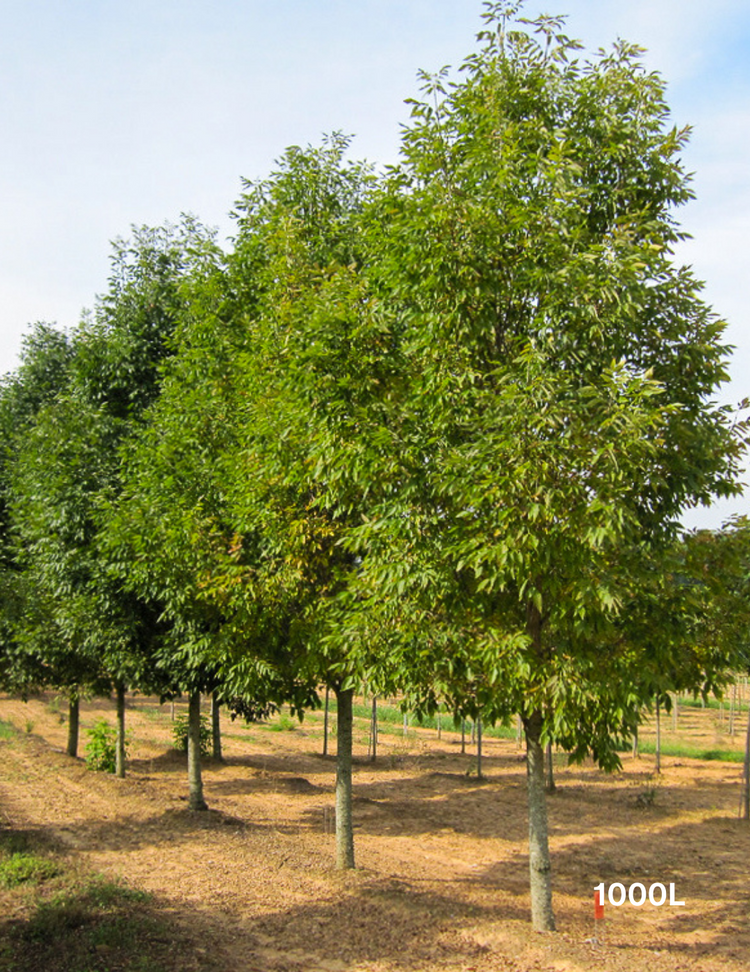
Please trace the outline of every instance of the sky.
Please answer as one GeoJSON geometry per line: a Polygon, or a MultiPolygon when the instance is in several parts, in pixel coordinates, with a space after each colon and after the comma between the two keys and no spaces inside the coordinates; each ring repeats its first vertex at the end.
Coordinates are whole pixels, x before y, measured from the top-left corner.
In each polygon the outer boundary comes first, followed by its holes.
{"type": "MultiPolygon", "coordinates": [[[[352,154],[382,164],[397,161],[401,124],[409,119],[404,99],[418,94],[417,70],[459,65],[475,48],[483,5],[475,0],[177,0],[0,0],[0,374],[13,369],[27,325],[40,320],[72,328],[106,288],[112,239],[128,235],[131,225],[160,225],[188,211],[219,230],[220,240],[232,235],[229,212],[241,191],[241,178],[263,178],[288,145],[318,143],[323,133],[341,131],[355,136],[352,154]]],[[[736,348],[722,400],[735,403],[750,395],[750,308],[743,294],[750,269],[750,2],[740,0],[526,0],[525,15],[567,14],[567,32],[593,50],[622,38],[646,47],[645,64],[665,77],[675,125],[692,125],[694,135],[683,157],[698,197],[679,212],[682,227],[693,236],[676,254],[706,282],[704,296],[728,325],[727,338],[736,348]]],[[[687,517],[688,525],[717,526],[730,512],[750,512],[750,495],[687,517]]]]}

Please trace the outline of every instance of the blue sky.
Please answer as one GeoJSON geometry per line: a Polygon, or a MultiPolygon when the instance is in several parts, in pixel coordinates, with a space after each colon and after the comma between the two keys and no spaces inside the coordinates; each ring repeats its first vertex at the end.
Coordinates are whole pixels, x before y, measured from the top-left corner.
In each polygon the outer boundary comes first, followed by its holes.
{"type": "MultiPolygon", "coordinates": [[[[12,369],[26,325],[39,319],[72,327],[106,285],[110,239],[127,234],[131,224],[160,224],[188,210],[227,235],[232,231],[227,215],[240,190],[240,177],[263,177],[287,145],[317,142],[322,133],[340,129],[355,136],[354,153],[382,163],[396,160],[400,125],[409,116],[402,99],[416,94],[416,70],[458,64],[473,48],[482,8],[480,0],[289,0],[283,3],[249,0],[0,0],[0,373],[12,369]]],[[[646,64],[666,76],[674,122],[695,127],[684,161],[694,173],[698,199],[682,211],[682,225],[695,237],[678,253],[706,282],[706,299],[730,322],[729,339],[736,347],[727,401],[750,396],[750,311],[745,297],[750,233],[750,4],[745,0],[542,0],[528,0],[525,13],[568,13],[568,32],[592,49],[622,37],[647,47],[646,64]]]]}

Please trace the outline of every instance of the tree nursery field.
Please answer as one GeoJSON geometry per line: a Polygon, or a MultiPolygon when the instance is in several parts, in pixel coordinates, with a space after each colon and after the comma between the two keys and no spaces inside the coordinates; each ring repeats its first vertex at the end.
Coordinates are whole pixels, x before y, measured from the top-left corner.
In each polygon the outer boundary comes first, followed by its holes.
{"type": "MultiPolygon", "coordinates": [[[[223,762],[204,760],[205,812],[188,811],[184,755],[172,748],[172,711],[154,699],[128,696],[129,754],[126,779],[87,769],[84,760],[65,756],[65,706],[51,692],[25,703],[0,697],[0,966],[3,972],[175,972],[179,969],[233,972],[528,972],[606,972],[738,972],[750,963],[750,827],[738,818],[742,764],[736,761],[668,755],[678,750],[728,756],[741,751],[745,708],[731,737],[725,711],[681,705],[675,734],[672,715],[663,717],[662,774],[656,777],[648,724],[641,734],[641,756],[623,755],[623,772],[609,776],[590,765],[568,767],[563,753],[555,756],[556,790],[548,799],[558,933],[538,935],[529,928],[528,847],[524,757],[511,731],[503,738],[485,733],[481,780],[469,731],[461,754],[461,733],[381,721],[376,762],[368,759],[369,725],[364,715],[355,720],[354,816],[357,869],[343,872],[334,869],[334,759],[322,756],[323,713],[311,713],[301,724],[284,713],[258,725],[223,719],[223,762]],[[665,905],[605,904],[604,920],[594,927],[593,890],[598,883],[668,888],[665,905]]],[[[82,743],[98,719],[114,720],[113,702],[97,699],[81,703],[82,743]]]]}

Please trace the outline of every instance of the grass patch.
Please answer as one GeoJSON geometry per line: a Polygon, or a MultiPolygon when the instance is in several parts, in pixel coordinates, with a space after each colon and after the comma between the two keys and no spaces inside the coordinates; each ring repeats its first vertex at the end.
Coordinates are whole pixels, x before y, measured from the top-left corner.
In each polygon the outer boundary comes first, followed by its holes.
{"type": "Polygon", "coordinates": [[[9,739],[13,737],[15,733],[13,725],[9,722],[0,719],[0,739],[9,739]]]}
{"type": "MultiPolygon", "coordinates": [[[[731,750],[714,748],[708,749],[683,743],[663,742],[661,746],[661,755],[670,757],[687,758],[708,761],[723,761],[735,763],[743,763],[744,753],[740,750],[731,750]]],[[[656,747],[654,741],[639,741],[638,748],[639,753],[655,755],[656,747]]],[[[632,747],[627,746],[621,751],[628,751],[632,747]]]]}
{"type": "Polygon", "coordinates": [[[39,883],[59,874],[59,868],[52,861],[24,852],[15,852],[8,858],[0,862],[0,886],[7,888],[12,888],[24,883],[33,884],[39,883]]]}
{"type": "Polygon", "coordinates": [[[298,727],[299,723],[286,714],[280,713],[278,719],[270,723],[267,728],[272,731],[295,731],[298,727]]]}
{"type": "Polygon", "coordinates": [[[120,881],[84,873],[77,867],[68,865],[53,853],[43,855],[34,852],[33,844],[37,838],[18,831],[0,831],[0,967],[3,972],[164,972],[177,972],[192,966],[194,946],[176,933],[159,913],[151,894],[120,881]]]}
{"type": "MultiPolygon", "coordinates": [[[[718,710],[721,706],[727,713],[730,705],[732,690],[730,686],[720,700],[714,696],[709,697],[705,704],[703,702],[700,697],[696,698],[690,697],[678,699],[678,709],[688,708],[702,710],[718,710]]],[[[747,700],[741,701],[738,699],[735,703],[735,710],[747,713],[748,705],[747,700]]]]}
{"type": "Polygon", "coordinates": [[[172,965],[170,953],[170,936],[166,925],[150,913],[150,895],[121,883],[94,877],[67,887],[50,897],[38,897],[31,915],[25,921],[13,923],[4,955],[8,972],[74,972],[107,972],[114,969],[124,972],[168,972],[182,966],[182,961],[172,965]]]}
{"type": "MultiPolygon", "coordinates": [[[[404,713],[399,707],[378,703],[377,710],[378,726],[389,725],[398,726],[403,733],[404,713]]],[[[407,729],[419,728],[438,729],[437,714],[430,716],[426,715],[420,718],[415,717],[413,713],[408,713],[407,729]]],[[[483,736],[493,738],[516,739],[516,729],[505,726],[483,726],[483,736]]],[[[441,730],[446,731],[460,731],[461,726],[460,721],[455,722],[451,713],[441,709],[441,730]]],[[[355,704],[353,706],[353,715],[357,718],[370,720],[372,712],[371,704],[355,704]]],[[[472,720],[466,719],[466,733],[468,739],[471,735],[472,725],[472,720]]],[[[329,710],[334,713],[336,709],[335,700],[331,699],[329,710]]]]}
{"type": "Polygon", "coordinates": [[[53,972],[115,969],[136,972],[147,969],[153,972],[164,972],[167,968],[161,955],[168,940],[165,926],[151,915],[147,907],[150,897],[146,892],[133,889],[121,883],[91,877],[84,885],[64,889],[48,899],[39,900],[30,918],[22,925],[14,929],[15,961],[10,967],[13,972],[24,972],[33,968],[53,972]]]}

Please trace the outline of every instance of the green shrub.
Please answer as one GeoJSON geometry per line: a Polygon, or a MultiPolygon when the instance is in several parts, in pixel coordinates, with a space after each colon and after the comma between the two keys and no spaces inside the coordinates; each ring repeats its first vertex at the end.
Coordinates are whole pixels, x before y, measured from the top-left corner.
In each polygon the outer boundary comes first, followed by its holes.
{"type": "MultiPolygon", "coordinates": [[[[181,715],[175,719],[172,731],[174,748],[183,752],[187,752],[188,744],[189,719],[187,715],[181,715]]],[[[201,756],[209,756],[211,753],[212,733],[205,715],[200,715],[200,752],[201,756]]]]}
{"type": "MultiPolygon", "coordinates": [[[[85,749],[85,761],[89,769],[114,773],[116,769],[116,730],[108,724],[103,718],[86,732],[90,740],[85,749]]],[[[126,739],[125,750],[127,755],[127,739],[126,739]]]]}

